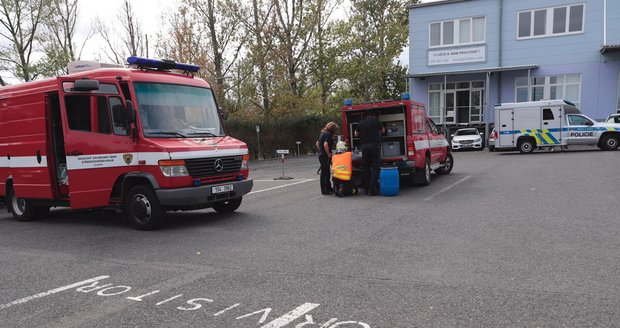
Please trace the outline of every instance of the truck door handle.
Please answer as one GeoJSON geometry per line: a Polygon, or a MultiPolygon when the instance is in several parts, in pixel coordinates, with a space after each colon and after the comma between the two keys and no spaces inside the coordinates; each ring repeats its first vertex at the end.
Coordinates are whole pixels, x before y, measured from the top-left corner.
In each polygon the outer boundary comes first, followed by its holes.
{"type": "Polygon", "coordinates": [[[65,155],[70,156],[79,156],[83,155],[83,153],[79,151],[73,151],[69,152],[65,155]]]}
{"type": "Polygon", "coordinates": [[[548,125],[548,122],[545,122],[542,124],[547,125],[548,125]]]}
{"type": "Polygon", "coordinates": [[[502,124],[502,127],[506,127],[505,123],[503,126],[502,124]]]}

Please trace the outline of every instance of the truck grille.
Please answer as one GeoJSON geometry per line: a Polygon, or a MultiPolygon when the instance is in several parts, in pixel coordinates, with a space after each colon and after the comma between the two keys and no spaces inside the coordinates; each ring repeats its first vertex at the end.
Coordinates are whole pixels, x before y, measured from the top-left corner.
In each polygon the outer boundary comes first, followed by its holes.
{"type": "Polygon", "coordinates": [[[201,178],[240,172],[242,161],[242,156],[232,156],[230,157],[223,157],[190,159],[186,159],[185,161],[189,174],[192,178],[201,178]]]}

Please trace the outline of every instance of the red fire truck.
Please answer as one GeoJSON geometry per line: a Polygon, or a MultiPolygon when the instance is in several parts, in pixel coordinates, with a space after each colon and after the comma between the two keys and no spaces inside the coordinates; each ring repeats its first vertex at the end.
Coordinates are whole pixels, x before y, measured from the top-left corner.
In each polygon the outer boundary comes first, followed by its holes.
{"type": "MultiPolygon", "coordinates": [[[[361,149],[360,140],[353,135],[358,123],[364,118],[367,111],[374,110],[379,113],[379,119],[385,129],[381,145],[381,166],[398,167],[401,178],[407,179],[414,184],[425,186],[430,184],[432,170],[437,174],[449,174],[452,170],[454,163],[450,148],[441,128],[437,126],[426,114],[424,104],[410,100],[408,94],[404,94],[401,101],[391,101],[353,105],[351,100],[345,101],[345,105],[342,109],[342,125],[345,141],[354,154],[361,149]]],[[[356,156],[357,160],[353,161],[354,171],[354,180],[359,186],[361,179],[360,173],[361,163],[360,156],[356,156]]]]}
{"type": "Polygon", "coordinates": [[[8,209],[18,221],[27,221],[46,216],[52,206],[67,206],[73,209],[96,208],[114,206],[121,208],[129,222],[137,229],[148,230],[156,228],[162,223],[166,210],[191,210],[211,207],[219,212],[231,212],[236,210],[253,185],[249,175],[247,145],[225,134],[219,109],[209,84],[194,75],[199,66],[135,57],[129,57],[128,62],[132,68],[106,68],[89,70],[52,79],[0,88],[0,199],[5,198],[8,209]]]}

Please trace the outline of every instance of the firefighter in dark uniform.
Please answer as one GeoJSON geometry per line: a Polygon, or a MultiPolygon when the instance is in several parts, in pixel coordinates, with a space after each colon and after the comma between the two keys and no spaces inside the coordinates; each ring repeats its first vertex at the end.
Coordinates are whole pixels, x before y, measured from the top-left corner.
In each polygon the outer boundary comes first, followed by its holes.
{"type": "Polygon", "coordinates": [[[363,184],[366,194],[375,195],[379,193],[379,185],[378,181],[380,165],[380,152],[381,136],[385,131],[385,129],[378,118],[378,112],[374,110],[369,111],[364,119],[358,123],[357,128],[355,132],[355,136],[360,138],[363,162],[362,171],[363,184]]]}

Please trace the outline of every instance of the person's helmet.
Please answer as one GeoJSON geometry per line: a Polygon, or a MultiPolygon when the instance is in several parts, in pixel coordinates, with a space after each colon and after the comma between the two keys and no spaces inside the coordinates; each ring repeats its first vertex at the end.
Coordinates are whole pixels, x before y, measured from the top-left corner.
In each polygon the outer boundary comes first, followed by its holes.
{"type": "Polygon", "coordinates": [[[336,147],[336,153],[339,154],[343,153],[347,151],[347,147],[345,142],[343,141],[338,141],[336,147]]]}

